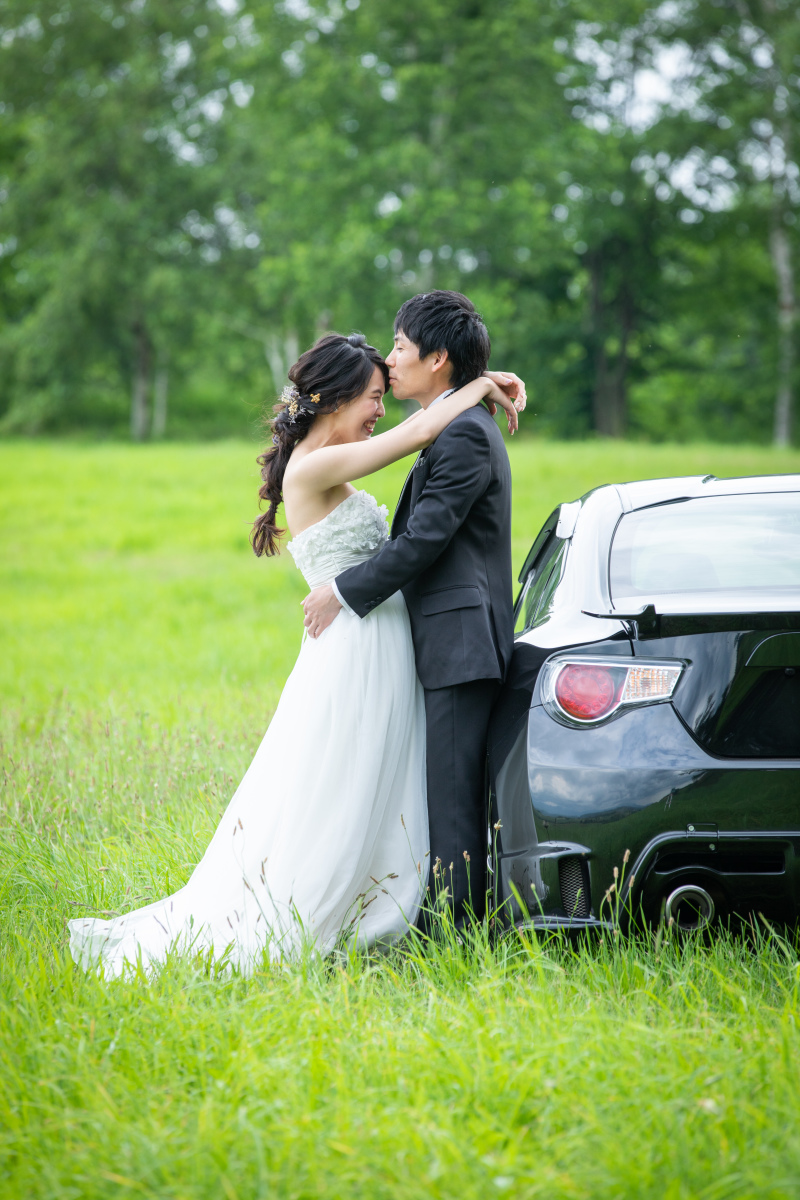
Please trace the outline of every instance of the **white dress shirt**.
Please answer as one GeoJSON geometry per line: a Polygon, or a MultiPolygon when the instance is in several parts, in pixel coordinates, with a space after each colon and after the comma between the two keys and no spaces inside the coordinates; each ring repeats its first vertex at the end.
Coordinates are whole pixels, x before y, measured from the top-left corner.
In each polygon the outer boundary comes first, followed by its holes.
{"type": "MultiPolygon", "coordinates": [[[[356,615],[341,594],[334,579],[331,583],[332,589],[341,606],[353,615],[356,615]]],[[[431,408],[442,400],[451,395],[457,389],[453,388],[449,388],[435,398],[427,408],[431,408]]]]}

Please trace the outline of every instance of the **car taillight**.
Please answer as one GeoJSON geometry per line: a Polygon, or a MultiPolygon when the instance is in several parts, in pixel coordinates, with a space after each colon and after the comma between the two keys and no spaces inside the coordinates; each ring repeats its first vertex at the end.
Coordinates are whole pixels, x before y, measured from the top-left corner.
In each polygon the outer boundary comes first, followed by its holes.
{"type": "Polygon", "coordinates": [[[603,721],[624,707],[653,703],[670,699],[683,669],[683,664],[671,662],[641,661],[629,664],[581,657],[573,659],[566,658],[545,663],[540,691],[543,703],[552,716],[568,723],[586,725],[603,721]]]}
{"type": "Polygon", "coordinates": [[[625,683],[625,671],[600,665],[568,664],[558,674],[555,685],[556,700],[565,713],[577,720],[585,721],[596,720],[610,713],[617,705],[621,690],[625,683]]]}

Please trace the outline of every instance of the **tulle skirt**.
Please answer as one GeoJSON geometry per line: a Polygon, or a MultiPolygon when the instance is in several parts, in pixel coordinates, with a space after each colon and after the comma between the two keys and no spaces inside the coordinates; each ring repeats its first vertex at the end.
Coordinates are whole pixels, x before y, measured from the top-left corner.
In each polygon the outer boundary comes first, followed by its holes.
{"type": "Polygon", "coordinates": [[[265,736],[202,858],[186,885],[171,896],[111,920],[83,919],[70,921],[70,948],[75,961],[87,967],[102,965],[106,976],[120,974],[127,964],[162,962],[170,953],[203,954],[248,971],[265,959],[292,959],[308,948],[324,954],[341,942],[364,945],[398,939],[415,920],[427,880],[428,831],[425,782],[425,726],[423,693],[416,673],[408,615],[399,592],[362,620],[343,610],[318,640],[306,639],[265,736]]]}

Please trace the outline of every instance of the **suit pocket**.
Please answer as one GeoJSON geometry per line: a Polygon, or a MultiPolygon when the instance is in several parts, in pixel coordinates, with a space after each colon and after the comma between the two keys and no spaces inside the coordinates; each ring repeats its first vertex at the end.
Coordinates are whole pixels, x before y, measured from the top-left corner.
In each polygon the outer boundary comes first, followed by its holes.
{"type": "Polygon", "coordinates": [[[467,586],[454,586],[425,593],[420,596],[420,605],[422,614],[426,616],[465,608],[480,607],[481,603],[480,591],[477,586],[465,585],[467,586]]]}

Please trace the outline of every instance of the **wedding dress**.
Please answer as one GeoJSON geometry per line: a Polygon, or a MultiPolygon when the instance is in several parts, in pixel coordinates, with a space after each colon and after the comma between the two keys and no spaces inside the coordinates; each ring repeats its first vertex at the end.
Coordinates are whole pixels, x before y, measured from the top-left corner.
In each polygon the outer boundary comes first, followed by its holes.
{"type": "MultiPolygon", "coordinates": [[[[170,950],[186,953],[204,952],[247,971],[262,960],[265,950],[272,960],[290,959],[308,945],[325,954],[342,938],[363,945],[400,937],[415,920],[427,877],[428,830],[425,776],[425,728],[423,694],[416,672],[408,615],[399,592],[362,619],[343,610],[317,640],[305,638],[269,728],[201,860],[186,885],[173,895],[112,920],[82,919],[70,921],[70,947],[74,960],[86,967],[102,964],[106,976],[120,974],[127,964],[162,962],[170,950]]],[[[326,517],[294,538],[287,547],[311,588],[333,579],[338,573],[376,554],[388,539],[386,509],[364,490],[353,493],[326,517]]]]}

